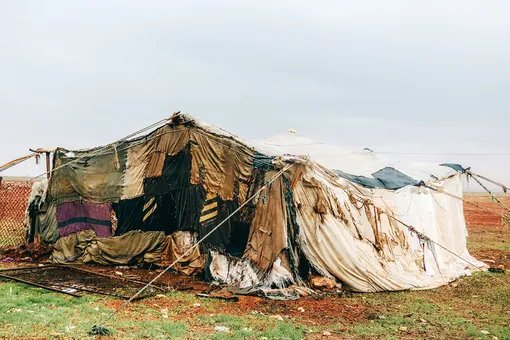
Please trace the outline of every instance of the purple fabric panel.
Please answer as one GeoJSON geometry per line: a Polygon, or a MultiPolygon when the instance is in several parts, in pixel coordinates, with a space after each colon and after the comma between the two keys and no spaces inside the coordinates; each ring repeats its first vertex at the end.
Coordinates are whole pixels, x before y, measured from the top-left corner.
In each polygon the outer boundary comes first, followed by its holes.
{"type": "Polygon", "coordinates": [[[57,206],[56,211],[57,222],[63,222],[69,219],[77,217],[88,217],[100,220],[110,220],[111,207],[111,203],[102,203],[102,204],[86,202],[87,201],[73,201],[60,204],[57,206]]]}
{"type": "Polygon", "coordinates": [[[73,233],[83,230],[94,229],[97,237],[112,237],[112,231],[110,226],[101,225],[84,222],[77,222],[58,229],[60,236],[66,236],[73,233]]]}
{"type": "Polygon", "coordinates": [[[93,229],[98,237],[112,237],[111,224],[111,203],[104,203],[100,204],[81,201],[74,201],[61,204],[56,207],[56,215],[59,233],[62,237],[82,230],[93,229]]]}

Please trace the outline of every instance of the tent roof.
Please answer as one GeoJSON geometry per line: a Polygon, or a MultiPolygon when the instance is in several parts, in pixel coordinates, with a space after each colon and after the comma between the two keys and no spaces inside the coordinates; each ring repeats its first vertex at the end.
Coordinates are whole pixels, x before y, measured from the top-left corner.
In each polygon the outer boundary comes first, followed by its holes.
{"type": "MultiPolygon", "coordinates": [[[[212,133],[235,139],[262,154],[269,156],[282,156],[291,155],[307,156],[313,161],[331,170],[338,170],[337,174],[350,180],[361,177],[378,180],[378,176],[373,175],[389,168],[396,170],[391,173],[385,170],[385,176],[398,175],[393,184],[404,183],[399,173],[414,180],[427,182],[437,180],[441,180],[455,175],[457,172],[454,168],[437,164],[399,161],[383,157],[374,152],[368,151],[357,152],[315,140],[293,130],[261,140],[245,140],[222,129],[189,117],[199,127],[212,133]],[[342,176],[343,173],[350,177],[342,176]]],[[[358,183],[363,185],[363,180],[358,183]]]]}

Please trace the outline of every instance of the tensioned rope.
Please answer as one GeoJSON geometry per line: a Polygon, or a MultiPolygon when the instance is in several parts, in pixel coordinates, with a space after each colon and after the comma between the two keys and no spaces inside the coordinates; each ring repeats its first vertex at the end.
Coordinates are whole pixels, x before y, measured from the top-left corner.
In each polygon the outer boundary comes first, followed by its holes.
{"type": "Polygon", "coordinates": [[[366,203],[367,201],[373,205],[377,209],[379,213],[384,213],[390,218],[404,226],[410,231],[416,234],[418,238],[435,244],[444,250],[461,259],[472,266],[480,270],[483,270],[483,268],[474,264],[466,259],[450,250],[436,241],[432,239],[426,235],[418,231],[413,227],[409,225],[392,215],[387,213],[382,209],[376,206],[369,200],[362,198],[363,199],[358,198],[359,203],[366,203]]]}
{"type": "Polygon", "coordinates": [[[489,208],[481,206],[473,202],[469,201],[464,198],[463,197],[452,194],[440,188],[436,188],[429,185],[425,185],[423,186],[427,188],[437,192],[442,193],[448,196],[459,200],[476,207],[480,209],[495,215],[500,216],[500,213],[489,209],[489,208]]]}
{"type": "Polygon", "coordinates": [[[122,309],[130,303],[138,296],[149,287],[165,273],[197,247],[208,237],[239,211],[256,197],[269,185],[291,167],[295,164],[293,162],[292,164],[288,164],[277,173],[269,180],[256,192],[248,199],[234,211],[204,236],[194,245],[191,247],[166,268],[132,296],[121,305],[113,311],[97,325],[93,326],[92,332],[96,331],[100,331],[103,325],[108,321],[122,309]]]}
{"type": "Polygon", "coordinates": [[[473,179],[484,189],[491,195],[492,199],[496,201],[503,209],[505,209],[510,212],[510,209],[506,206],[480,181],[477,177],[477,176],[470,172],[468,172],[468,175],[470,175],[472,179],[473,179]]]}
{"type": "Polygon", "coordinates": [[[508,187],[503,184],[478,174],[473,173],[470,169],[469,172],[472,175],[476,176],[489,182],[497,186],[501,187],[504,193],[507,193],[508,189],[508,187]]]}
{"type": "MultiPolygon", "coordinates": [[[[166,118],[159,121],[139,130],[128,135],[114,142],[104,146],[98,148],[97,150],[72,160],[55,168],[50,171],[53,172],[71,164],[75,163],[85,158],[91,158],[100,155],[102,151],[104,151],[109,148],[118,143],[128,140],[128,139],[138,135],[141,133],[158,126],[168,121],[171,118],[166,118]]],[[[45,172],[30,179],[32,180],[36,179],[47,174],[49,172],[45,172]]]]}
{"type": "MultiPolygon", "coordinates": [[[[436,241],[431,239],[431,238],[424,234],[418,231],[413,227],[412,226],[407,224],[402,221],[391,215],[387,214],[387,216],[393,219],[404,226],[410,231],[414,233],[422,240],[434,243],[442,249],[457,257],[462,260],[481,271],[483,271],[483,267],[478,266],[467,260],[461,256],[450,250],[436,241]]],[[[380,212],[384,212],[381,209],[380,212]]]]}

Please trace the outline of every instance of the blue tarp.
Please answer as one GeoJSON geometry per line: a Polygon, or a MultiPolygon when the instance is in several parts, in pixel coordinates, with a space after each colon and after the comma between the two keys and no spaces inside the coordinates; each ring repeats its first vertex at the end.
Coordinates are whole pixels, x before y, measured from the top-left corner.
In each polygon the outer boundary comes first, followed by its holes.
{"type": "Polygon", "coordinates": [[[364,176],[358,176],[346,173],[340,170],[334,170],[339,176],[357,184],[370,188],[381,188],[391,190],[395,190],[410,185],[414,186],[418,186],[420,182],[395,169],[391,167],[386,167],[372,174],[373,178],[368,177],[364,176]]]}

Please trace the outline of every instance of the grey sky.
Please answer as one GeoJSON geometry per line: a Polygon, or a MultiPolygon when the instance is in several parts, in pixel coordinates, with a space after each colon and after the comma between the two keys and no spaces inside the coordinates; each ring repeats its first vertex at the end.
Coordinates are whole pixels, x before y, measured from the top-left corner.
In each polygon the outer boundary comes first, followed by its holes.
{"type": "MultiPolygon", "coordinates": [[[[246,138],[261,139],[293,128],[304,134],[337,145],[358,150],[368,146],[376,151],[432,153],[510,153],[510,1],[451,1],[277,1],[184,1],[178,2],[138,1],[1,1],[0,6],[0,164],[27,153],[29,148],[59,146],[81,148],[105,144],[180,110],[246,138]]],[[[435,162],[459,162],[510,185],[510,156],[428,156],[396,155],[392,157],[435,162]]],[[[9,175],[34,175],[41,171],[31,163],[2,174],[9,175]]]]}

